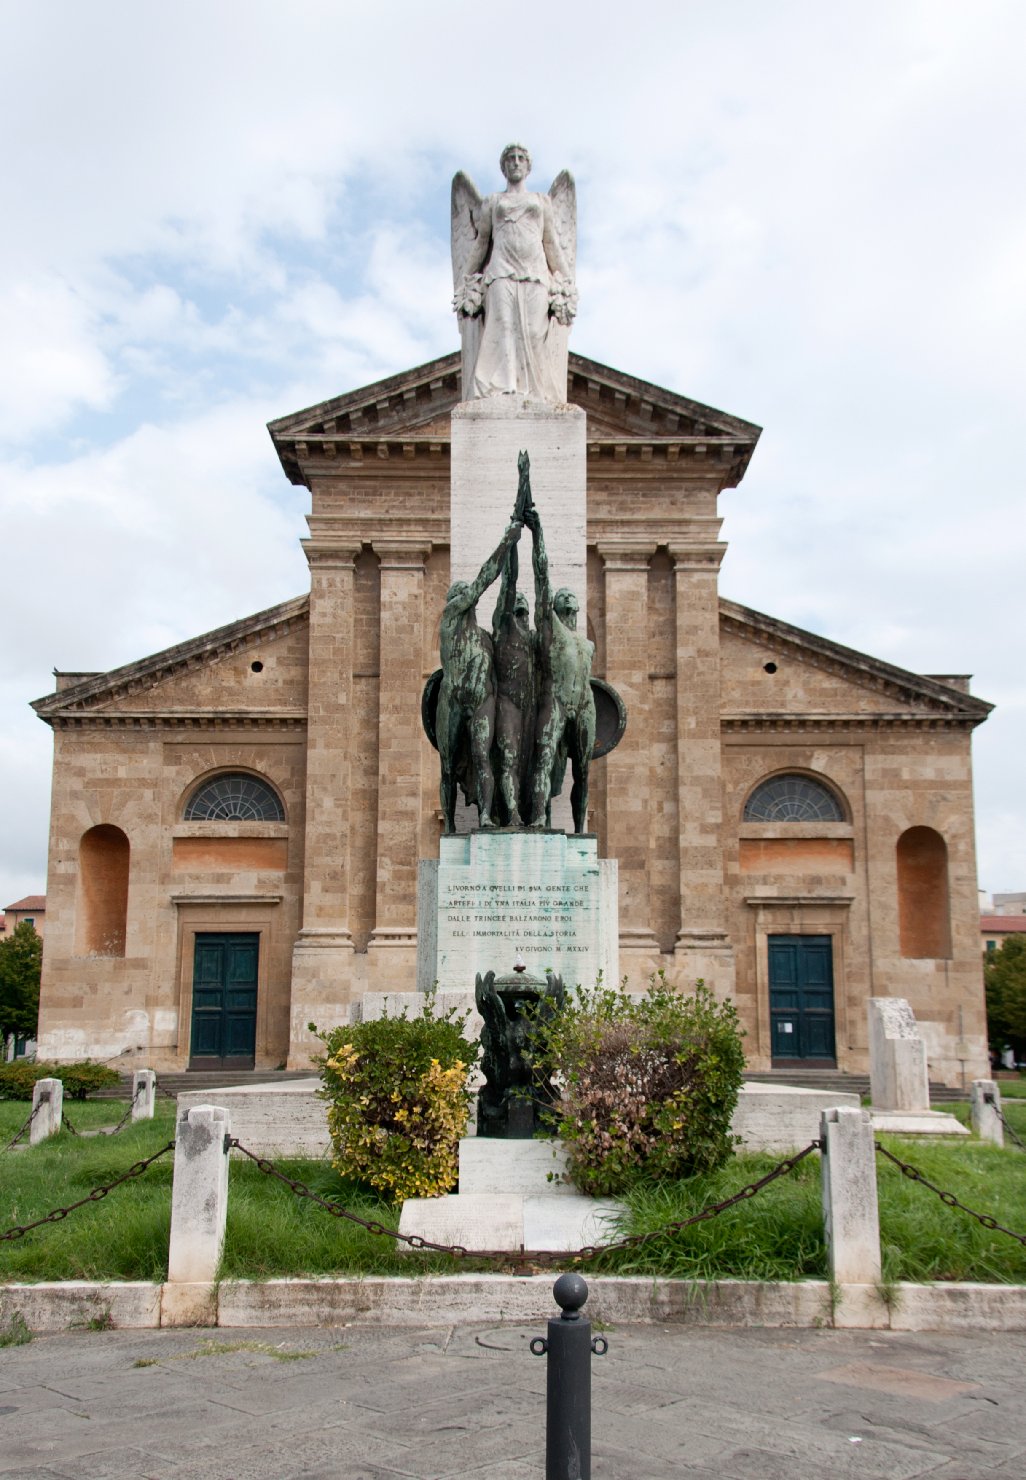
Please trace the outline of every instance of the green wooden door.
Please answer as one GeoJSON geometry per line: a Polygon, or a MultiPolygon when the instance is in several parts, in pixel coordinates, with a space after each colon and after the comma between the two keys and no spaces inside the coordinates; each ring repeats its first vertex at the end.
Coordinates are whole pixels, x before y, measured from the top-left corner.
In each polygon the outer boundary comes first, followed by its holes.
{"type": "Polygon", "coordinates": [[[202,933],[195,936],[190,1069],[250,1069],[254,1067],[259,938],[256,933],[202,933]]]}
{"type": "Polygon", "coordinates": [[[810,1067],[835,1064],[834,1003],[831,936],[769,936],[769,977],[772,1059],[776,1061],[811,1060],[810,1067]]]}

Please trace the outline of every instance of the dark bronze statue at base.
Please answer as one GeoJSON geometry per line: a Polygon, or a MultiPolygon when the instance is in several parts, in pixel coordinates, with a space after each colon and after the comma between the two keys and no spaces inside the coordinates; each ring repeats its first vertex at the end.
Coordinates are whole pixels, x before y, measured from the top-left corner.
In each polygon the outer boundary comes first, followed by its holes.
{"type": "Polygon", "coordinates": [[[538,1025],[551,1019],[563,1004],[566,991],[561,978],[549,973],[544,981],[528,975],[519,961],[512,974],[497,977],[492,971],[476,976],[475,1001],[484,1021],[481,1037],[483,1070],[487,1081],[478,1096],[478,1136],[530,1140],[543,1126],[540,1119],[558,1096],[553,1085],[532,1066],[530,1050],[538,1025]]]}

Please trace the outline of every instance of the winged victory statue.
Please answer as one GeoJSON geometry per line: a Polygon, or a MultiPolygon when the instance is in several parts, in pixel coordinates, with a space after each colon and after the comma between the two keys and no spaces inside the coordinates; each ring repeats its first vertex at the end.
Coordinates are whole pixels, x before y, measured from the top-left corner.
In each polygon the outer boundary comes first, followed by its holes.
{"type": "Polygon", "coordinates": [[[461,331],[464,400],[512,394],[551,404],[566,402],[569,328],[576,313],[576,187],[568,170],[560,172],[547,195],[525,189],[532,162],[526,147],[513,143],[504,148],[499,164],[507,183],[504,190],[482,198],[471,179],[462,171],[453,178],[451,201],[451,241],[455,307],[461,331]]]}

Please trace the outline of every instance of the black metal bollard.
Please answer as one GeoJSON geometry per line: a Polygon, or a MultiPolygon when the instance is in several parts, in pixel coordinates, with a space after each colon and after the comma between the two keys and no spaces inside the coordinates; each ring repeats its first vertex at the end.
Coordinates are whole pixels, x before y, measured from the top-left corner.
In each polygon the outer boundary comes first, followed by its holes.
{"type": "Polygon", "coordinates": [[[534,1338],[529,1345],[534,1355],[547,1355],[546,1480],[591,1480],[591,1354],[604,1355],[609,1346],[604,1337],[591,1338],[591,1322],[580,1314],[588,1296],[588,1286],[583,1276],[566,1272],[554,1284],[553,1295],[562,1315],[548,1319],[548,1338],[534,1338]]]}

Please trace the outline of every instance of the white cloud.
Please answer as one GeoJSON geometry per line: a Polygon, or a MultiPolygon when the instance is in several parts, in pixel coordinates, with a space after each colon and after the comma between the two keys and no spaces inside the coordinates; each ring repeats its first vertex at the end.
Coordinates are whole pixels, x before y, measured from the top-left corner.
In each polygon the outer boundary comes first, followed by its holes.
{"type": "MultiPolygon", "coordinates": [[[[514,19],[463,0],[427,7],[410,0],[356,10],[327,0],[140,6],[133,0],[59,1],[6,11],[0,61],[0,125],[20,145],[5,156],[5,231],[0,241],[0,495],[8,616],[6,733],[22,737],[5,765],[40,775],[20,705],[47,686],[49,666],[110,666],[297,592],[306,580],[298,542],[305,495],[284,482],[262,422],[456,347],[447,252],[449,175],[459,166],[494,189],[499,148],[514,136],[532,145],[540,185],[567,164],[579,177],[581,305],[575,349],[767,426],[744,485],[724,496],[725,594],[911,667],[976,670],[976,691],[995,698],[1025,617],[1019,448],[1026,236],[1026,123],[1020,77],[1026,14],[1014,0],[911,0],[899,6],[659,0],[627,27],[621,6],[524,0],[514,19]]],[[[1014,699],[981,730],[977,748],[981,870],[989,889],[1023,884],[1026,817],[1014,797],[1026,715],[1014,699]]],[[[8,830],[4,853],[17,870],[46,833],[41,794],[8,830]]]]}

